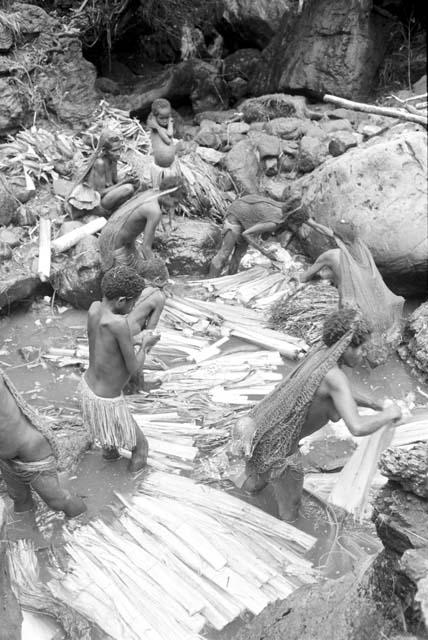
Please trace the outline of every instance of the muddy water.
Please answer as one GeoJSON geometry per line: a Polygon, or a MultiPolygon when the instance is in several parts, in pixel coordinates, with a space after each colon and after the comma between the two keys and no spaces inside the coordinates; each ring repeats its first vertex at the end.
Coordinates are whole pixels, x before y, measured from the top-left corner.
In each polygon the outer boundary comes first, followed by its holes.
{"type": "MultiPolygon", "coordinates": [[[[58,407],[66,414],[77,410],[75,391],[80,375],[79,368],[69,367],[61,369],[39,357],[50,347],[73,347],[79,337],[85,337],[86,313],[66,307],[51,307],[50,299],[46,299],[33,304],[32,309],[16,312],[13,316],[0,319],[0,366],[4,367],[20,391],[34,405],[44,409],[58,407]]],[[[378,542],[369,527],[352,527],[345,531],[316,500],[306,496],[303,505],[302,514],[294,525],[318,538],[310,557],[326,576],[337,577],[350,570],[363,553],[375,553],[378,549],[378,542]]],[[[116,501],[115,492],[129,496],[142,478],[130,476],[127,470],[127,461],[105,462],[98,451],[91,451],[84,455],[76,471],[70,476],[63,475],[62,480],[72,491],[85,498],[88,508],[88,519],[100,514],[107,519],[112,517],[110,505],[116,501]]],[[[392,357],[388,363],[373,370],[364,368],[347,372],[357,387],[376,398],[391,397],[404,400],[411,393],[420,404],[427,401],[418,391],[418,383],[397,357],[392,357]]],[[[36,523],[15,516],[9,528],[9,538],[14,538],[31,535],[40,550],[51,544],[62,545],[63,517],[57,514],[50,514],[42,507],[37,516],[36,523]]],[[[276,515],[273,499],[268,489],[250,501],[270,513],[276,515]]],[[[226,640],[236,631],[235,625],[220,634],[213,634],[212,638],[226,640]]]]}

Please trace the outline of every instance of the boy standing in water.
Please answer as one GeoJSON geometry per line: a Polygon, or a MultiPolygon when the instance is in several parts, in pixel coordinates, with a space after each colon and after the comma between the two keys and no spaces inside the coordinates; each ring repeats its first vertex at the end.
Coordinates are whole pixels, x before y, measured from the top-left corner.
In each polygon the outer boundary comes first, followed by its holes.
{"type": "Polygon", "coordinates": [[[132,416],[127,405],[122,391],[128,380],[142,368],[147,350],[160,338],[149,334],[144,336],[139,351],[135,353],[131,334],[126,315],[130,312],[144,287],[144,280],[131,268],[120,266],[110,270],[104,275],[101,285],[103,300],[92,303],[88,314],[89,367],[80,384],[81,404],[84,421],[89,425],[93,439],[99,440],[104,450],[104,457],[111,460],[119,457],[118,447],[129,449],[132,453],[129,469],[134,472],[139,470],[146,464],[148,452],[148,443],[132,416]]]}

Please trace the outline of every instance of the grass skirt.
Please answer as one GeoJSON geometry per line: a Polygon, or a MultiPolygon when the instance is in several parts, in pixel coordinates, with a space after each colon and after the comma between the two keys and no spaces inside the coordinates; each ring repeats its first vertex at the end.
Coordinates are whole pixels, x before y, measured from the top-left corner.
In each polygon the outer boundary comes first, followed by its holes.
{"type": "Polygon", "coordinates": [[[114,398],[106,398],[97,396],[90,388],[83,376],[79,385],[80,402],[83,416],[84,424],[88,426],[90,431],[92,440],[98,440],[102,447],[121,447],[132,451],[136,445],[136,431],[138,427],[129,409],[123,394],[114,398]]]}

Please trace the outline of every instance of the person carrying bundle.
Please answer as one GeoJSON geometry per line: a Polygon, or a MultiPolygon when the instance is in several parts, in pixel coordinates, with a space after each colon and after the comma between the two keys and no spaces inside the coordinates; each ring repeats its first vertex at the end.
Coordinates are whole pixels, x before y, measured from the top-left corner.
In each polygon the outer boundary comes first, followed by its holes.
{"type": "Polygon", "coordinates": [[[0,469],[8,494],[13,499],[15,512],[29,512],[34,506],[32,494],[32,488],[52,510],[64,512],[67,517],[77,517],[86,510],[86,505],[80,497],[72,495],[60,485],[57,468],[58,445],[50,427],[32,408],[22,397],[6,374],[0,370],[0,469]]]}
{"type": "Polygon", "coordinates": [[[390,422],[397,422],[401,417],[401,409],[395,403],[383,408],[377,403],[352,393],[348,378],[342,370],[343,364],[353,368],[361,362],[363,355],[363,346],[370,334],[370,327],[357,310],[350,308],[342,308],[332,313],[325,321],[323,329],[323,346],[312,351],[281,383],[234,426],[232,434],[232,452],[246,458],[245,472],[234,481],[236,485],[250,493],[257,493],[270,484],[276,501],[280,519],[293,522],[298,516],[303,487],[303,473],[299,441],[325,426],[329,420],[336,422],[342,418],[353,436],[363,436],[371,434],[390,422]],[[357,404],[380,411],[373,415],[363,416],[359,414],[357,404]]]}
{"type": "Polygon", "coordinates": [[[123,145],[121,136],[116,132],[105,128],[101,134],[96,148],[83,170],[76,178],[66,200],[67,207],[71,217],[75,219],[87,214],[93,214],[107,217],[122,204],[128,200],[134,193],[139,184],[138,178],[131,172],[122,180],[118,181],[117,165],[123,145]]]}
{"type": "Polygon", "coordinates": [[[332,238],[338,247],[322,253],[314,263],[299,279],[303,284],[321,272],[327,270],[334,285],[338,288],[339,298],[339,306],[349,305],[359,309],[371,322],[373,330],[370,340],[370,346],[367,350],[367,358],[370,364],[375,365],[385,361],[392,347],[397,345],[400,338],[404,298],[394,295],[385,284],[368,247],[358,236],[354,224],[341,221],[336,226],[334,231],[309,219],[308,224],[319,232],[332,238]]]}
{"type": "Polygon", "coordinates": [[[143,337],[139,351],[135,354],[131,333],[126,315],[131,311],[144,287],[144,280],[133,270],[126,267],[116,267],[105,274],[101,283],[103,299],[92,304],[88,313],[89,367],[82,379],[79,387],[81,408],[85,424],[89,427],[93,440],[99,441],[104,450],[104,458],[110,460],[119,458],[118,447],[131,450],[130,470],[136,472],[146,465],[148,452],[147,441],[131,414],[123,394],[123,388],[131,376],[136,374],[143,366],[147,351],[159,340],[159,336],[148,334],[143,337]]]}
{"type": "Polygon", "coordinates": [[[123,205],[111,216],[102,230],[99,239],[101,266],[104,272],[116,266],[127,266],[139,272],[141,266],[145,260],[153,256],[152,246],[157,226],[161,220],[163,213],[169,213],[174,210],[183,195],[182,184],[181,180],[175,176],[163,180],[160,186],[160,192],[156,190],[149,190],[136,196],[123,205]],[[144,233],[140,251],[137,247],[136,240],[140,233],[144,233]]]}
{"type": "Polygon", "coordinates": [[[209,277],[218,277],[224,269],[229,258],[228,274],[233,274],[237,273],[241,261],[248,248],[248,242],[260,249],[252,237],[254,235],[279,232],[285,225],[285,221],[290,214],[289,209],[283,202],[279,202],[260,195],[250,194],[237,199],[228,208],[224,222],[222,246],[212,260],[209,272],[209,277]]]}

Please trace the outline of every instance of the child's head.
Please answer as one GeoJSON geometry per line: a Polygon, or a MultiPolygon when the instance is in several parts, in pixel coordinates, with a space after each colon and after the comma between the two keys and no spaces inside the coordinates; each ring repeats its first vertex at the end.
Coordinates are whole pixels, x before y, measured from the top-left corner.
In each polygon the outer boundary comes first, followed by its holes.
{"type": "Polygon", "coordinates": [[[151,110],[157,121],[161,126],[166,128],[168,125],[169,119],[171,116],[172,109],[169,101],[161,98],[153,101],[151,110]]]}
{"type": "Polygon", "coordinates": [[[101,283],[101,289],[103,297],[111,304],[114,312],[123,315],[129,313],[142,291],[145,285],[144,279],[133,269],[125,266],[119,266],[111,269],[104,274],[101,283]]]}
{"type": "Polygon", "coordinates": [[[150,285],[161,288],[167,284],[169,277],[169,273],[165,263],[161,258],[156,256],[143,261],[139,266],[139,274],[144,278],[146,285],[150,285]]]}
{"type": "Polygon", "coordinates": [[[349,345],[342,356],[341,361],[348,366],[353,367],[361,363],[364,354],[363,347],[370,337],[372,331],[372,327],[368,321],[362,315],[358,310],[348,306],[345,306],[333,312],[325,319],[323,327],[323,340],[324,344],[330,347],[340,340],[346,333],[352,332],[352,337],[349,345]]]}

